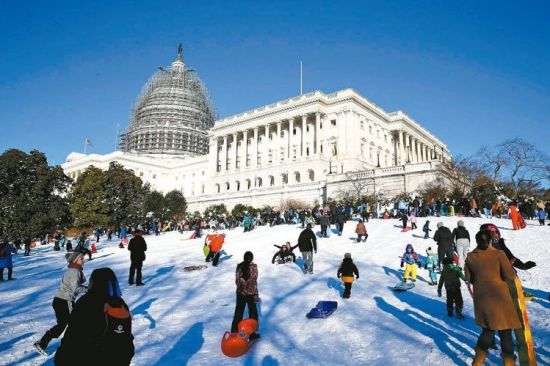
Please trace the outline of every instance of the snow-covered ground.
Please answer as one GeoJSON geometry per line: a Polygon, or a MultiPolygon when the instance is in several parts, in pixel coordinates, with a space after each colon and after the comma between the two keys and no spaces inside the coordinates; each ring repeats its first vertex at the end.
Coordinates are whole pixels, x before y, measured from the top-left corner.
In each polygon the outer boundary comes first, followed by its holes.
{"type": "MultiPolygon", "coordinates": [[[[260,227],[247,234],[240,229],[229,231],[219,267],[193,272],[183,272],[183,266],[204,264],[202,251],[203,239],[185,240],[177,232],[145,237],[149,247],[143,271],[146,287],[128,287],[129,252],[118,248],[115,242],[100,242],[94,260],[85,264],[85,272],[88,277],[94,268],[110,267],[117,273],[125,299],[132,310],[136,352],[132,365],[436,365],[469,365],[473,356],[473,348],[480,330],[474,323],[472,301],[464,285],[462,291],[465,302],[465,320],[446,317],[445,297],[438,299],[436,288],[427,284],[427,271],[420,269],[416,289],[398,294],[391,289],[400,278],[399,257],[410,242],[424,259],[427,246],[436,247],[432,239],[424,240],[420,229],[426,220],[418,219],[419,230],[401,234],[397,220],[373,220],[367,224],[369,235],[367,243],[352,243],[355,224],[348,221],[341,238],[333,234],[327,239],[318,239],[318,254],[314,256],[314,275],[304,275],[299,267],[302,262],[298,251],[296,264],[272,265],[271,259],[276,249],[272,244],[281,244],[288,240],[295,243],[301,230],[296,226],[260,227]],[[231,325],[235,300],[234,270],[246,250],[252,250],[259,268],[260,316],[261,338],[246,356],[236,359],[225,358],[220,349],[221,336],[231,325]],[[351,300],[341,300],[343,286],[335,275],[345,252],[350,252],[360,271],[360,278],[353,286],[351,300]],[[338,300],[338,310],[330,318],[309,320],[304,315],[320,300],[338,300]]],[[[0,283],[0,365],[53,365],[52,359],[46,359],[34,352],[32,343],[56,322],[51,303],[66,265],[63,254],[52,251],[52,245],[35,249],[29,257],[15,256],[14,275],[18,280],[0,283]]],[[[539,227],[537,222],[529,222],[526,230],[513,231],[509,220],[493,219],[514,254],[524,260],[534,260],[539,265],[528,272],[520,271],[519,275],[528,291],[535,294],[536,299],[528,304],[529,313],[539,364],[550,364],[550,323],[548,293],[550,278],[549,226],[539,227]]],[[[465,218],[465,224],[473,237],[485,219],[465,218]]],[[[456,226],[457,218],[431,218],[431,229],[440,220],[452,229],[456,226]]],[[[500,364],[500,357],[492,350],[488,364],[500,364]]],[[[47,351],[52,355],[58,345],[58,340],[53,340],[47,351]]]]}

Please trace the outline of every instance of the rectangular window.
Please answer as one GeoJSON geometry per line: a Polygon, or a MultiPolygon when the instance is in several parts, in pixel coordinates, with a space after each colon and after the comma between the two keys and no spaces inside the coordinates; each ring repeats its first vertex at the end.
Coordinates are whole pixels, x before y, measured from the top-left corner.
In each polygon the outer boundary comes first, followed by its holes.
{"type": "Polygon", "coordinates": [[[293,128],[293,135],[296,135],[297,131],[296,128],[293,128]]]}
{"type": "Polygon", "coordinates": [[[331,125],[334,126],[336,126],[336,119],[332,119],[331,121],[331,125]]]}

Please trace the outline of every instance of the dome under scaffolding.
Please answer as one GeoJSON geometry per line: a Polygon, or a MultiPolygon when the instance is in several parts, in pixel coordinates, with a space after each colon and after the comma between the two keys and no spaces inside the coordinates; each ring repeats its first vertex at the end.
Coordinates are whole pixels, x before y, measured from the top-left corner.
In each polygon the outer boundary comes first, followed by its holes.
{"type": "Polygon", "coordinates": [[[125,152],[144,154],[158,154],[177,155],[182,157],[204,155],[208,153],[208,131],[214,124],[215,112],[204,84],[195,71],[183,64],[182,48],[180,43],[177,59],[172,63],[170,68],[159,67],[158,71],[148,80],[137,98],[131,111],[128,130],[120,136],[119,149],[125,152]]]}

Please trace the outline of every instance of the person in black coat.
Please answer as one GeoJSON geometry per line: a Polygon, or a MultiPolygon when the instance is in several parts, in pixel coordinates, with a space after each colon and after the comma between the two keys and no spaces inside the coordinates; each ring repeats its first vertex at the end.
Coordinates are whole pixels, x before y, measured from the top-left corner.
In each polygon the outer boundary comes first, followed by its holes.
{"type": "Polygon", "coordinates": [[[108,268],[101,268],[93,271],[90,278],[88,290],[77,302],[69,318],[68,326],[59,347],[55,353],[54,362],[55,366],[72,366],[76,365],[85,366],[107,365],[112,366],[129,366],[134,353],[133,337],[131,333],[131,318],[128,307],[122,299],[117,279],[113,271],[108,268]],[[110,332],[109,323],[109,309],[110,305],[118,308],[117,317],[125,321],[126,327],[117,326],[114,332],[110,332]]]}
{"type": "Polygon", "coordinates": [[[141,235],[141,230],[135,230],[133,238],[129,242],[128,249],[131,253],[131,263],[128,283],[129,282],[130,286],[134,284],[134,275],[136,278],[136,285],[139,286],[145,285],[142,281],[142,266],[145,259],[145,251],[147,251],[147,246],[145,241],[141,235]]]}
{"type": "Polygon", "coordinates": [[[344,210],[339,210],[335,218],[338,234],[340,237],[342,234],[343,230],[345,221],[346,221],[345,215],[343,211],[344,210]]]}
{"type": "Polygon", "coordinates": [[[453,237],[452,233],[449,228],[445,227],[443,223],[439,222],[437,225],[437,229],[434,235],[433,240],[437,242],[438,248],[438,268],[441,269],[441,263],[444,257],[453,258],[453,237]]]}
{"type": "Polygon", "coordinates": [[[327,232],[327,230],[330,226],[330,219],[326,213],[323,213],[319,221],[321,228],[321,237],[327,238],[328,237],[327,232]]]}
{"type": "Polygon", "coordinates": [[[304,264],[304,273],[313,274],[313,251],[317,252],[316,237],[312,230],[312,226],[309,222],[306,228],[300,234],[298,240],[298,246],[300,251],[301,251],[304,264]]]}
{"type": "Polygon", "coordinates": [[[342,279],[344,283],[345,289],[343,294],[343,298],[350,298],[351,294],[351,289],[353,281],[354,273],[357,280],[359,277],[359,272],[351,257],[351,253],[346,253],[337,273],[337,277],[342,279]]]}

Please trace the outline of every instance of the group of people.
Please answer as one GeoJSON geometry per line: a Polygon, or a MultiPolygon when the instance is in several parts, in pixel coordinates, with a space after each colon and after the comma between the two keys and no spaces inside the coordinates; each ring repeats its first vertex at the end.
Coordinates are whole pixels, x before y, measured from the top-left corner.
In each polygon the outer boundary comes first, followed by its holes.
{"type": "MultiPolygon", "coordinates": [[[[484,225],[475,237],[477,247],[470,253],[470,234],[461,219],[452,231],[439,221],[433,239],[437,244],[437,255],[431,248],[427,248],[424,266],[429,271],[430,285],[437,285],[438,296],[442,296],[443,286],[446,292],[448,315],[462,319],[463,301],[460,288],[462,280],[473,286],[473,294],[476,323],[483,328],[477,342],[474,364],[481,365],[494,339],[495,332],[499,331],[503,361],[508,362],[514,359],[514,348],[510,330],[521,327],[506,282],[514,279],[515,275],[513,268],[529,269],[537,264],[530,261],[524,263],[515,257],[506,246],[495,224],[484,225]]],[[[84,272],[85,255],[92,260],[90,250],[86,243],[90,241],[84,231],[79,237],[75,250],[66,254],[67,267],[52,303],[57,322],[55,326],[45,332],[35,346],[40,352],[45,353],[50,341],[66,332],[54,357],[56,365],[89,364],[129,365],[134,354],[133,337],[131,333],[131,317],[128,307],[122,298],[116,275],[108,268],[93,270],[87,288],[84,272]],[[83,360],[78,344],[95,344],[101,352],[97,352],[83,360]]],[[[258,269],[252,252],[247,251],[235,270],[236,304],[231,329],[235,332],[247,306],[250,318],[258,320],[257,303],[259,299],[257,280],[258,269]]],[[[313,223],[306,223],[294,247],[288,242],[281,246],[274,245],[279,249],[273,257],[272,263],[281,263],[295,262],[296,256],[292,251],[298,247],[303,260],[303,273],[313,275],[313,254],[317,252],[317,237],[313,231],[313,223]]],[[[147,245],[138,227],[133,232],[133,236],[128,245],[131,262],[128,281],[130,285],[143,286],[142,271],[147,245]]],[[[350,298],[353,281],[359,278],[359,271],[350,254],[346,253],[337,271],[337,277],[342,279],[344,286],[343,298],[350,298]]],[[[401,260],[404,281],[415,281],[417,270],[422,264],[412,245],[408,243],[401,260]]],[[[218,266],[225,235],[214,231],[206,237],[204,246],[206,261],[218,266]]],[[[3,280],[4,267],[8,269],[8,279],[12,279],[11,255],[18,250],[7,241],[0,244],[0,280],[3,280]]],[[[366,226],[361,218],[356,225],[357,242],[366,241],[368,236],[366,226]]],[[[327,212],[320,212],[321,237],[324,225],[331,225],[323,217],[329,217],[327,212]]],[[[339,225],[338,214],[342,215],[344,223],[348,218],[342,210],[335,215],[335,222],[339,225]]],[[[252,339],[261,337],[258,331],[250,335],[252,339]]],[[[428,220],[424,230],[428,236],[429,226],[428,220]]],[[[343,224],[337,229],[341,235],[343,224]]]]}

